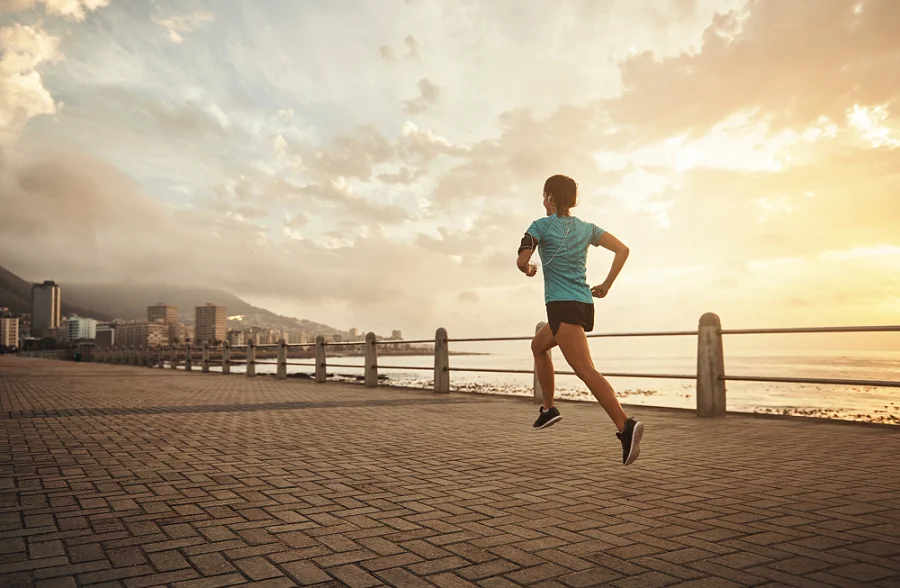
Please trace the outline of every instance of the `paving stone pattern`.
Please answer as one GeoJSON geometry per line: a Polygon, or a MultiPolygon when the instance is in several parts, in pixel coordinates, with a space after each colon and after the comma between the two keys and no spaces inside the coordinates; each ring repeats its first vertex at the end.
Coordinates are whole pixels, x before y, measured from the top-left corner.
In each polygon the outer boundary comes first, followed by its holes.
{"type": "Polygon", "coordinates": [[[418,391],[194,373],[0,356],[0,587],[151,586],[201,587],[329,585],[333,586],[562,587],[900,586],[900,428],[733,416],[715,421],[680,412],[633,407],[647,427],[642,457],[634,466],[622,467],[620,448],[599,406],[585,403],[562,404],[563,422],[545,431],[530,430],[538,410],[526,399],[418,391]]]}

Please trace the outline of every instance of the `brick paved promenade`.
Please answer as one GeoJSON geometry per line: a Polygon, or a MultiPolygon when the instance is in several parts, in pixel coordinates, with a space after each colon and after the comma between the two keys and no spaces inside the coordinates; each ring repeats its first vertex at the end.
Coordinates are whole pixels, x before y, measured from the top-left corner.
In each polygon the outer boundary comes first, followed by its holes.
{"type": "Polygon", "coordinates": [[[712,422],[674,411],[643,409],[632,411],[648,424],[641,460],[624,469],[620,449],[600,408],[590,404],[564,404],[564,422],[543,432],[530,430],[537,410],[526,400],[470,395],[437,396],[430,393],[235,376],[189,374],[143,368],[0,358],[0,586],[289,586],[321,583],[339,586],[676,586],[900,586],[900,428],[734,417],[712,422]]]}

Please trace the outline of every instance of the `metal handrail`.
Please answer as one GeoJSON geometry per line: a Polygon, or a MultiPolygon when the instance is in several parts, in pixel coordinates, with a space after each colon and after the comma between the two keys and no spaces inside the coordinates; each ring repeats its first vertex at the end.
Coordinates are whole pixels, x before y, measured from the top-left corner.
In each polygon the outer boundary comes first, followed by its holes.
{"type": "MultiPolygon", "coordinates": [[[[288,365],[316,368],[318,378],[322,375],[319,368],[342,368],[366,371],[367,385],[372,385],[370,375],[378,370],[408,370],[431,371],[434,366],[378,365],[371,355],[374,347],[381,345],[434,345],[435,366],[445,374],[451,372],[488,373],[533,375],[535,369],[471,368],[456,368],[449,365],[448,343],[531,341],[533,336],[447,338],[445,330],[439,328],[437,340],[425,339],[403,340],[373,340],[371,332],[364,341],[309,342],[292,344],[283,342],[253,345],[249,343],[241,345],[175,345],[156,350],[163,364],[181,366],[186,363],[203,366],[205,372],[210,365],[248,365],[248,375],[255,375],[249,368],[253,365],[278,365],[279,377],[286,377],[288,365]],[[340,359],[340,351],[321,360],[321,352],[330,348],[366,348],[366,360],[358,364],[328,363],[326,358],[340,359]],[[240,356],[246,352],[249,357],[251,347],[262,350],[269,361],[225,359],[226,348],[240,356]],[[316,359],[304,356],[298,358],[306,361],[287,361],[291,349],[319,348],[316,359]],[[278,348],[278,360],[271,359],[271,351],[278,348]],[[216,353],[222,353],[221,363],[210,356],[216,353]],[[164,357],[167,353],[175,357],[164,357]],[[439,352],[443,359],[439,362],[439,352]]],[[[720,360],[715,365],[715,355],[723,353],[722,339],[723,335],[760,335],[783,334],[900,332],[900,325],[841,326],[722,329],[718,317],[712,314],[712,322],[705,314],[696,330],[627,332],[587,334],[588,338],[658,337],[694,336],[700,338],[700,344],[707,352],[706,370],[702,376],[700,364],[696,374],[604,372],[607,377],[694,380],[698,381],[698,411],[700,411],[701,381],[704,382],[704,398],[710,398],[710,394],[724,394],[724,382],[732,381],[849,386],[900,388],[900,380],[882,380],[736,375],[727,374],[720,360]],[[710,382],[717,382],[722,392],[712,391],[710,382]]],[[[138,349],[125,347],[121,354],[112,356],[122,363],[141,363],[140,354],[146,353],[149,361],[151,350],[144,347],[138,349]]],[[[555,375],[566,376],[577,375],[572,371],[556,371],[555,375]]],[[[449,382],[445,381],[442,385],[446,392],[449,382]]],[[[698,350],[698,363],[702,356],[698,350]]],[[[703,410],[711,410],[705,404],[703,410]]]]}
{"type": "MultiPolygon", "coordinates": [[[[623,373],[603,372],[603,376],[612,377],[648,378],[665,379],[687,379],[691,380],[696,379],[696,374],[691,375],[675,374],[658,374],[636,373],[623,373]]],[[[493,368],[457,368],[449,367],[446,371],[453,372],[495,373],[524,374],[533,374],[534,370],[493,368]]],[[[574,371],[558,370],[553,373],[556,375],[577,375],[574,371]]],[[[386,366],[378,366],[380,368],[386,366]]]]}
{"type": "MultiPolygon", "coordinates": [[[[698,330],[691,330],[689,331],[664,331],[642,332],[606,333],[588,334],[586,338],[607,338],[630,337],[648,337],[671,336],[698,336],[698,330]]],[[[535,336],[516,336],[514,337],[482,337],[460,338],[448,338],[444,340],[447,342],[489,342],[512,341],[531,341],[535,336]]]]}
{"type": "Polygon", "coordinates": [[[748,334],[788,334],[811,333],[836,333],[859,332],[900,332],[900,325],[893,325],[889,326],[855,326],[833,327],[815,327],[781,328],[741,329],[721,329],[721,334],[725,335],[748,334]]]}
{"type": "Polygon", "coordinates": [[[765,377],[767,376],[733,376],[725,375],[721,379],[727,381],[771,382],[776,383],[824,384],[829,385],[847,385],[858,386],[891,387],[900,388],[900,380],[867,380],[845,379],[817,378],[765,377]]]}

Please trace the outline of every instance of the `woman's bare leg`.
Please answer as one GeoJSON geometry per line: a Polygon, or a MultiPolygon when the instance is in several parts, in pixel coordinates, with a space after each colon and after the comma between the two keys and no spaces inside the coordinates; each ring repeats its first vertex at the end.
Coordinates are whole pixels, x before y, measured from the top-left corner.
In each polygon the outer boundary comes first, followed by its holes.
{"type": "Polygon", "coordinates": [[[535,370],[543,393],[543,409],[548,410],[554,405],[555,385],[555,373],[550,350],[557,345],[556,341],[548,324],[545,324],[534,337],[531,346],[535,362],[535,370]]]}
{"type": "Polygon", "coordinates": [[[582,326],[562,323],[557,332],[555,339],[566,360],[580,379],[585,383],[607,413],[620,432],[625,428],[627,417],[618,400],[612,387],[605,377],[596,370],[591,357],[588,342],[582,326]]]}

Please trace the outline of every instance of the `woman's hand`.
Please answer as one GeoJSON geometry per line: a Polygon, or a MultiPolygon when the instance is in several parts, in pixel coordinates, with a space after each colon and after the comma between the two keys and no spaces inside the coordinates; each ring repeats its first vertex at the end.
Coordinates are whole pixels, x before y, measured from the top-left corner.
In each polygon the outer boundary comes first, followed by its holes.
{"type": "Polygon", "coordinates": [[[611,286],[612,285],[605,282],[601,284],[593,287],[592,286],[591,291],[593,296],[599,298],[604,298],[607,294],[611,286]]]}
{"type": "Polygon", "coordinates": [[[528,263],[526,267],[525,273],[527,277],[533,277],[536,275],[537,271],[537,265],[534,263],[528,263]]]}

